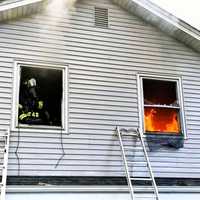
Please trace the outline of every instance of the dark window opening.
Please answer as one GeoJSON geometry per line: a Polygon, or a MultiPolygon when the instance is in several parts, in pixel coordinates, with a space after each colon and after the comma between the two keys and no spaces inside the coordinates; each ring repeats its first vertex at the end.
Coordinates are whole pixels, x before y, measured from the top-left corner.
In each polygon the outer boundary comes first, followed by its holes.
{"type": "Polygon", "coordinates": [[[146,133],[163,133],[174,134],[176,135],[181,133],[180,116],[180,109],[179,102],[177,94],[177,82],[173,81],[168,81],[149,79],[143,79],[143,85],[144,107],[144,129],[146,133]]]}
{"type": "Polygon", "coordinates": [[[144,99],[144,104],[148,104],[165,105],[177,105],[176,82],[164,81],[148,79],[143,79],[143,83],[144,99]]]}
{"type": "Polygon", "coordinates": [[[55,69],[51,69],[35,67],[30,67],[22,66],[21,69],[20,88],[19,95],[18,124],[39,125],[62,126],[62,93],[63,89],[62,87],[63,83],[62,76],[62,70],[55,69]]]}

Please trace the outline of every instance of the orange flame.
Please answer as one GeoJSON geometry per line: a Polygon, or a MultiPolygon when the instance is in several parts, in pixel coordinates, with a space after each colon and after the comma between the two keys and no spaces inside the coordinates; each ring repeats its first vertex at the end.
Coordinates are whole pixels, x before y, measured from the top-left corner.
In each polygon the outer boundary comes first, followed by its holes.
{"type": "Polygon", "coordinates": [[[173,109],[155,108],[145,108],[145,115],[144,119],[145,123],[145,131],[148,132],[159,132],[172,133],[176,134],[180,133],[180,125],[178,119],[178,114],[177,110],[173,109]]]}

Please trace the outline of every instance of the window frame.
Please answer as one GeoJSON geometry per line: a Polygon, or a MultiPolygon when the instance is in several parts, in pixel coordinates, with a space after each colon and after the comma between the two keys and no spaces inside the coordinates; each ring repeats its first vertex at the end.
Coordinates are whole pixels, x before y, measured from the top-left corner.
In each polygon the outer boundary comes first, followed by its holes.
{"type": "Polygon", "coordinates": [[[29,132],[33,131],[36,132],[60,132],[61,130],[64,132],[68,132],[68,67],[60,64],[44,63],[35,62],[27,61],[15,61],[14,64],[14,71],[13,75],[14,75],[13,86],[13,90],[12,111],[12,123],[11,130],[13,131],[17,131],[20,129],[29,132]],[[62,72],[62,91],[61,112],[61,126],[40,125],[21,124],[19,125],[18,119],[18,115],[19,95],[20,89],[21,71],[21,67],[25,66],[24,67],[50,69],[61,70],[62,72]]]}
{"type": "MultiPolygon", "coordinates": [[[[141,132],[142,132],[144,136],[146,135],[144,125],[144,109],[145,105],[144,103],[143,84],[143,79],[149,79],[161,81],[175,82],[176,84],[177,102],[178,100],[179,105],[178,110],[179,108],[179,116],[181,132],[181,135],[184,136],[184,139],[187,139],[186,127],[185,118],[184,108],[183,97],[182,82],[182,78],[180,77],[170,75],[165,75],[147,74],[137,74],[138,93],[138,100],[139,118],[139,128],[141,132]]],[[[173,106],[159,106],[157,107],[168,108],[173,108],[173,106]]],[[[167,134],[170,136],[171,136],[171,134],[167,134]]],[[[175,105],[174,108],[177,108],[175,105]]],[[[163,134],[159,134],[157,135],[161,135],[163,134]]]]}

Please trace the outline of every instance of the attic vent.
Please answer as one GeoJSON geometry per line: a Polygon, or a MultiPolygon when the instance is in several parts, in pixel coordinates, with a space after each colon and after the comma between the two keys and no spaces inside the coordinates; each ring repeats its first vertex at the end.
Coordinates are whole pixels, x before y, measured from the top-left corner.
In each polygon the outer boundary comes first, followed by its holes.
{"type": "Polygon", "coordinates": [[[95,26],[98,27],[104,28],[108,28],[108,9],[97,7],[95,7],[95,26]]]}

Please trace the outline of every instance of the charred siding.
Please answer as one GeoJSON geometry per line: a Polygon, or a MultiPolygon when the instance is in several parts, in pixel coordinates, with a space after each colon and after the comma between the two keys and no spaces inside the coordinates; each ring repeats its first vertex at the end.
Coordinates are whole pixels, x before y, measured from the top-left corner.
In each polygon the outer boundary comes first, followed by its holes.
{"type": "MultiPolygon", "coordinates": [[[[200,177],[200,110],[199,106],[200,98],[200,66],[200,55],[134,16],[131,15],[117,6],[106,0],[100,1],[95,1],[84,0],[79,3],[69,19],[67,15],[62,16],[42,14],[0,24],[0,131],[4,130],[10,124],[11,114],[11,104],[13,85],[13,61],[22,60],[58,64],[69,67],[69,135],[64,135],[65,156],[56,169],[55,166],[62,153],[59,133],[27,132],[20,131],[20,139],[17,132],[11,132],[11,144],[9,160],[9,175],[38,176],[49,176],[53,175],[64,176],[124,176],[118,143],[113,134],[116,125],[127,127],[138,127],[137,81],[135,76],[139,73],[149,73],[182,76],[187,130],[188,138],[183,149],[176,150],[170,149],[149,153],[155,175],[159,177],[181,177],[185,178],[200,177]],[[109,8],[109,28],[105,29],[94,27],[94,6],[109,8]],[[19,163],[17,159],[15,152],[18,144],[19,163]]],[[[141,160],[141,149],[138,147],[130,153],[130,159],[141,160]]],[[[137,175],[145,175],[143,166],[136,166],[132,169],[137,171],[137,175]]],[[[133,142],[127,141],[130,147],[135,147],[133,142]]]]}

